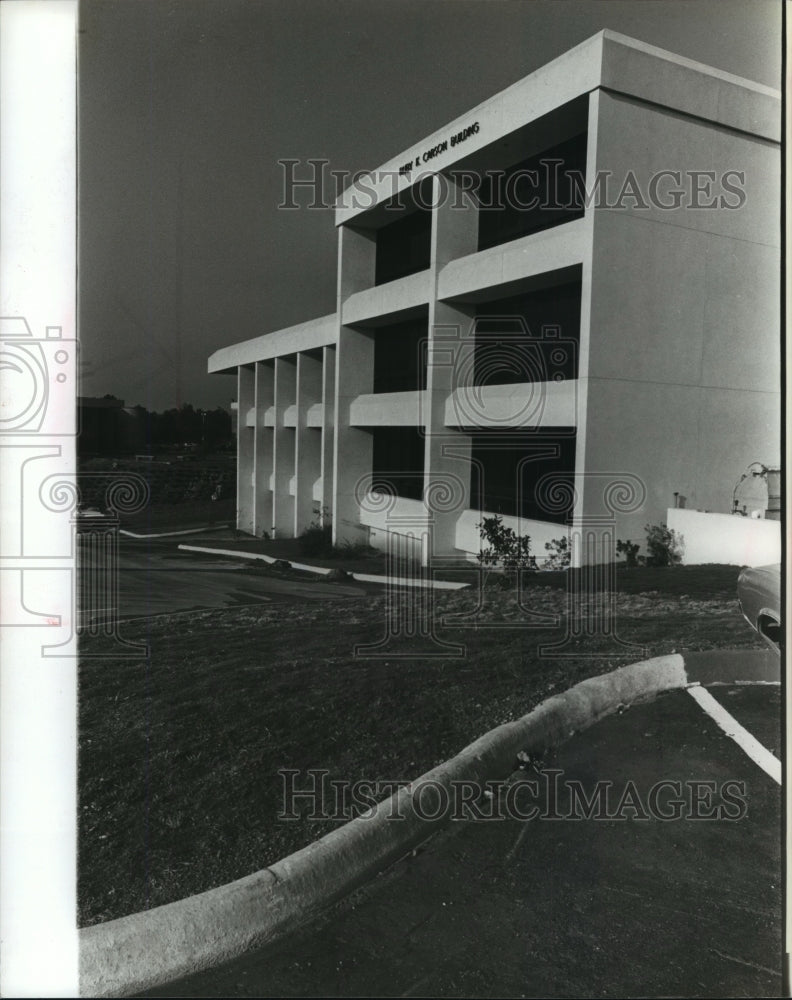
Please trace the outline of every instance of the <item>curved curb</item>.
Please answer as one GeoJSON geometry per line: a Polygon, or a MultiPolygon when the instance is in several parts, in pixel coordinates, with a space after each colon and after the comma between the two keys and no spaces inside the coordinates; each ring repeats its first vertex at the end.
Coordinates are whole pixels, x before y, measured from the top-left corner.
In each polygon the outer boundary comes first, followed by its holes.
{"type": "MultiPolygon", "coordinates": [[[[270,564],[287,561],[292,569],[326,576],[333,572],[333,568],[316,566],[270,556],[264,554],[217,548],[180,544],[178,548],[184,551],[199,552],[252,560],[260,560],[270,564]]],[[[350,576],[354,581],[381,584],[390,584],[394,586],[417,587],[446,590],[458,590],[470,587],[469,583],[435,580],[414,579],[352,572],[350,576]]]]}
{"type": "Polygon", "coordinates": [[[164,538],[197,534],[222,529],[227,529],[231,526],[226,523],[215,524],[191,529],[154,533],[148,533],[144,534],[136,533],[126,529],[119,529],[119,534],[127,536],[136,539],[149,539],[164,538]]]}
{"type": "MultiPolygon", "coordinates": [[[[80,930],[80,996],[116,997],[136,993],[217,965],[270,941],[302,923],[392,863],[448,821],[445,815],[432,822],[416,813],[415,802],[423,786],[469,781],[482,782],[511,773],[518,751],[539,751],[561,742],[627,704],[648,699],[664,691],[702,683],[688,674],[687,659],[696,667],[696,654],[671,654],[625,666],[581,682],[565,692],[547,699],[522,718],[495,728],[466,747],[461,752],[378,804],[369,814],[354,819],[301,850],[252,875],[183,900],[80,930]]],[[[745,650],[733,680],[753,670],[764,676],[769,670],[763,651],[745,650]]]]}

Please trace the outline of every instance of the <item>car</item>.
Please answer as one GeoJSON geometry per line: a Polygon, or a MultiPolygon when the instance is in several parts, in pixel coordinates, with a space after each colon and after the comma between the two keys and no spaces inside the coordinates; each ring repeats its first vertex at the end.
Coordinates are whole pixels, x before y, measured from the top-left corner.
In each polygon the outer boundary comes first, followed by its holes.
{"type": "Polygon", "coordinates": [[[737,592],[740,608],[745,618],[772,649],[780,653],[782,642],[781,585],[781,564],[773,564],[765,566],[744,568],[738,577],[737,592]]]}

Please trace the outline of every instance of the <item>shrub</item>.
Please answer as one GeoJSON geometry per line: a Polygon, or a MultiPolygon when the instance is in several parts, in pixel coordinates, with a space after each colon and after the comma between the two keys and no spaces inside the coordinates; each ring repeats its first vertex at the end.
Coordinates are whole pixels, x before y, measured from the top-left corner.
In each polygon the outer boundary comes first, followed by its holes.
{"type": "Polygon", "coordinates": [[[648,555],[645,563],[650,566],[674,566],[681,562],[683,538],[672,529],[670,529],[664,523],[657,525],[645,525],[648,555]]]}
{"type": "Polygon", "coordinates": [[[299,550],[302,555],[315,557],[328,555],[332,553],[332,526],[327,508],[323,508],[321,513],[299,537],[299,550]]]}
{"type": "Polygon", "coordinates": [[[530,555],[530,536],[517,536],[512,528],[504,526],[500,516],[496,515],[489,518],[485,517],[477,526],[482,540],[487,543],[487,547],[480,550],[477,557],[481,564],[487,566],[501,566],[506,569],[536,569],[536,558],[530,555]]]}
{"type": "Polygon", "coordinates": [[[617,540],[616,548],[617,554],[625,556],[626,562],[626,566],[631,568],[638,566],[638,558],[637,554],[640,548],[639,544],[630,542],[632,540],[617,540]]]}
{"type": "Polygon", "coordinates": [[[303,533],[298,537],[300,554],[310,557],[349,559],[354,559],[377,554],[367,542],[346,541],[338,545],[333,545],[332,538],[332,527],[330,511],[327,507],[323,507],[321,512],[303,533]]]}
{"type": "Polygon", "coordinates": [[[321,556],[329,553],[332,548],[332,527],[328,525],[321,525],[314,523],[309,526],[299,538],[299,550],[302,555],[309,556],[321,556]]]}
{"type": "Polygon", "coordinates": [[[544,568],[556,570],[564,570],[570,567],[571,555],[569,541],[567,536],[556,539],[553,539],[549,542],[545,543],[545,548],[549,554],[544,564],[544,568]]]}

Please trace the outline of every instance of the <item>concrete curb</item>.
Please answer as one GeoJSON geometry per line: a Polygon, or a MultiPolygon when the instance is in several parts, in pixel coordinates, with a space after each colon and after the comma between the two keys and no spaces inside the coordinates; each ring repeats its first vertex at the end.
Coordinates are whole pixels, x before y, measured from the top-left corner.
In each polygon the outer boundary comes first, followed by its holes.
{"type": "MultiPolygon", "coordinates": [[[[267,943],[299,925],[356,888],[425,839],[449,819],[444,815],[434,822],[416,813],[415,801],[424,786],[467,781],[485,782],[511,773],[518,751],[539,751],[559,743],[625,705],[653,697],[661,692],[700,683],[696,654],[672,654],[632,664],[583,681],[562,694],[547,699],[524,717],[493,729],[446,762],[404,787],[369,813],[347,823],[303,849],[254,874],[186,899],[80,930],[80,996],[126,996],[214,966],[267,943]]],[[[761,651],[742,651],[732,678],[721,676],[720,681],[752,680],[744,674],[756,672],[767,683],[771,663],[761,651]]],[[[776,656],[775,673],[780,678],[780,664],[776,656]]]]}
{"type": "Polygon", "coordinates": [[[190,535],[228,528],[230,524],[221,524],[216,524],[197,528],[166,532],[142,534],[133,532],[126,529],[119,529],[120,534],[137,539],[146,539],[163,538],[190,535]]]}
{"type": "MultiPolygon", "coordinates": [[[[319,575],[326,576],[333,572],[332,568],[320,567],[299,562],[281,559],[259,553],[252,553],[236,550],[179,544],[178,549],[186,551],[214,554],[252,560],[260,560],[270,564],[277,562],[288,562],[292,569],[314,573],[319,575]]],[[[457,590],[469,588],[470,584],[457,582],[436,580],[413,580],[409,578],[393,577],[352,572],[350,578],[359,582],[364,582],[409,587],[419,587],[443,590],[457,590]]]]}

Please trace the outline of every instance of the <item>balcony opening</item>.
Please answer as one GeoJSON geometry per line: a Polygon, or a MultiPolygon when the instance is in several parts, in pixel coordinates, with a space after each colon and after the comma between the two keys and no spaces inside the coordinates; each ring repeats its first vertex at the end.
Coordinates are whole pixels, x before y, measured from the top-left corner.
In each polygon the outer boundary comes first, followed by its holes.
{"type": "Polygon", "coordinates": [[[545,148],[540,152],[502,169],[486,170],[478,187],[479,215],[478,250],[484,250],[582,217],[585,211],[585,185],[587,146],[587,132],[583,131],[573,137],[545,148]]]}
{"type": "Polygon", "coordinates": [[[373,332],[374,346],[374,370],[373,393],[383,393],[422,390],[426,389],[427,369],[428,315],[425,310],[422,316],[405,321],[376,328],[373,332]]]}
{"type": "Polygon", "coordinates": [[[575,465],[575,428],[546,428],[540,433],[520,431],[479,432],[472,435],[471,504],[475,510],[561,524],[568,523],[572,513],[571,504],[550,502],[562,495],[571,497],[575,465]],[[549,497],[536,489],[540,479],[549,472],[557,476],[559,489],[549,497]]]}
{"type": "Polygon", "coordinates": [[[417,427],[378,427],[373,429],[372,492],[392,493],[400,497],[421,501],[423,495],[424,457],[425,438],[422,430],[417,427]]]}
{"type": "Polygon", "coordinates": [[[559,382],[577,378],[580,330],[581,282],[577,280],[552,287],[476,304],[474,382],[476,386],[537,382],[559,382]]]}
{"type": "Polygon", "coordinates": [[[431,210],[423,208],[417,208],[376,231],[376,253],[375,284],[380,285],[426,269],[430,262],[431,210]]]}

